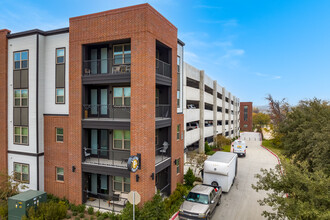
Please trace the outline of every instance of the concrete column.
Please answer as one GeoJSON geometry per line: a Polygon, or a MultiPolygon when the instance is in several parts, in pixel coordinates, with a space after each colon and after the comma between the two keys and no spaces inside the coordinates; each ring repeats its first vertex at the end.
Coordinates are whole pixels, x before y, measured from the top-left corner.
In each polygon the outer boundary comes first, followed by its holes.
{"type": "Polygon", "coordinates": [[[213,140],[215,141],[217,134],[217,82],[215,79],[213,82],[213,140]]]}
{"type": "Polygon", "coordinates": [[[199,84],[200,94],[200,100],[199,104],[200,112],[200,122],[199,120],[200,133],[199,148],[199,152],[200,154],[204,153],[205,149],[204,144],[204,134],[205,120],[204,113],[205,109],[204,94],[205,87],[204,82],[204,70],[200,71],[200,80],[199,84]]]}
{"type": "Polygon", "coordinates": [[[237,114],[236,109],[237,111],[236,102],[236,98],[237,97],[233,96],[233,104],[234,102],[233,106],[234,116],[233,114],[234,122],[233,126],[234,132],[234,137],[238,136],[237,135],[237,121],[236,123],[237,118],[237,114]]]}
{"type": "Polygon", "coordinates": [[[228,113],[229,111],[228,118],[228,122],[229,120],[228,126],[229,124],[228,128],[229,132],[229,135],[232,139],[231,129],[232,131],[232,126],[231,122],[232,118],[231,109],[232,111],[231,102],[231,97],[232,99],[231,94],[229,91],[228,98],[229,99],[228,103],[229,101],[228,106],[228,113]]]}
{"type": "Polygon", "coordinates": [[[226,115],[225,111],[226,107],[225,109],[225,93],[226,91],[224,86],[222,89],[222,135],[225,136],[225,131],[226,133],[225,128],[225,113],[226,115]]]}

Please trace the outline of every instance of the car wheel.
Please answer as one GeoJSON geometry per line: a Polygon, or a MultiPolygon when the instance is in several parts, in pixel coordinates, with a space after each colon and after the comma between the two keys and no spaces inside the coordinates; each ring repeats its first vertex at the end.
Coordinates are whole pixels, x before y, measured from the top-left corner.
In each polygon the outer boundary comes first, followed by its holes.
{"type": "Polygon", "coordinates": [[[219,206],[221,203],[221,195],[220,197],[217,204],[215,205],[219,206]]]}
{"type": "Polygon", "coordinates": [[[215,181],[214,180],[211,184],[212,187],[218,187],[218,183],[215,181]]]}

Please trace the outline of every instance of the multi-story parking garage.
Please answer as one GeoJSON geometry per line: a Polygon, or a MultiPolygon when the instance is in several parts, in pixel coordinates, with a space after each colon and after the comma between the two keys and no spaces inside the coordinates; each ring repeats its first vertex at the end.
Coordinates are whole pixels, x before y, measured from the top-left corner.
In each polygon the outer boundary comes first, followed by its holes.
{"type": "Polygon", "coordinates": [[[222,86],[219,85],[217,81],[212,79],[202,71],[188,64],[184,62],[184,82],[184,98],[183,96],[184,108],[185,140],[185,148],[199,146],[199,151],[204,152],[204,141],[213,142],[214,137],[220,134],[229,138],[239,136],[240,127],[239,124],[239,109],[240,102],[238,98],[233,95],[222,86]]]}

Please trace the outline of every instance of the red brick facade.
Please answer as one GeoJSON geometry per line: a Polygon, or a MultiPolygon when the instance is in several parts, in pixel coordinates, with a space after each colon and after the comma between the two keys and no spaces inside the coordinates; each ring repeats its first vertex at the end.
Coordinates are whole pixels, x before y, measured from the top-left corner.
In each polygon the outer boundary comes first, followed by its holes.
{"type": "Polygon", "coordinates": [[[71,200],[71,201],[75,201],[76,198],[71,196],[75,194],[74,191],[70,191],[70,180],[73,174],[71,168],[71,163],[69,155],[68,138],[69,140],[68,127],[68,116],[44,116],[44,153],[44,181],[45,191],[48,193],[54,194],[60,197],[65,197],[71,200]],[[60,182],[56,181],[56,167],[64,168],[64,182],[60,182]],[[63,128],[63,142],[56,142],[56,128],[63,128]]]}
{"type": "MultiPolygon", "coordinates": [[[[172,49],[172,73],[177,71],[176,61],[177,53],[177,29],[167,20],[148,4],[138,5],[74,18],[70,18],[70,41],[69,94],[70,98],[69,115],[67,122],[67,156],[57,157],[57,163],[62,164],[67,163],[66,180],[63,186],[58,186],[58,182],[46,184],[46,188],[58,196],[65,192],[70,201],[80,203],[82,199],[82,172],[81,168],[82,130],[81,126],[82,112],[82,84],[81,80],[82,70],[82,45],[124,39],[131,39],[131,96],[131,155],[140,153],[142,158],[142,169],[131,175],[131,190],[136,190],[141,194],[143,203],[153,197],[155,190],[155,182],[150,175],[155,172],[155,102],[156,80],[155,74],[156,70],[155,62],[156,56],[156,39],[172,49]],[[70,170],[73,165],[77,168],[75,174],[70,170]],[[139,182],[136,182],[135,175],[139,175],[139,182]],[[61,191],[61,187],[66,188],[61,191]]],[[[177,74],[172,74],[172,141],[171,146],[172,150],[171,191],[175,189],[177,182],[183,182],[183,139],[177,140],[176,128],[179,123],[183,132],[183,115],[178,115],[176,103],[177,74]],[[173,161],[180,158],[181,171],[178,175],[173,161]]],[[[61,119],[48,118],[45,127],[50,128],[55,125],[48,125],[56,122],[61,123],[61,119]]],[[[58,148],[57,144],[49,144],[55,148],[58,148]]],[[[45,142],[45,149],[48,147],[45,142]]],[[[54,178],[49,174],[50,179],[54,178]]],[[[47,160],[45,151],[45,161],[47,160]]],[[[56,135],[50,133],[47,135],[56,135]]]]}
{"type": "Polygon", "coordinates": [[[253,109],[252,108],[252,102],[240,102],[240,130],[243,131],[252,131],[253,127],[252,114],[253,109]],[[244,107],[247,106],[247,120],[244,120],[244,107]]]}
{"type": "Polygon", "coordinates": [[[8,143],[7,129],[8,129],[7,121],[8,107],[7,103],[8,91],[7,85],[8,83],[8,41],[6,35],[11,32],[6,29],[2,29],[4,30],[0,30],[0,92],[1,90],[0,97],[0,122],[1,120],[0,127],[0,131],[2,135],[0,135],[0,173],[7,173],[8,161],[7,155],[8,143]]]}

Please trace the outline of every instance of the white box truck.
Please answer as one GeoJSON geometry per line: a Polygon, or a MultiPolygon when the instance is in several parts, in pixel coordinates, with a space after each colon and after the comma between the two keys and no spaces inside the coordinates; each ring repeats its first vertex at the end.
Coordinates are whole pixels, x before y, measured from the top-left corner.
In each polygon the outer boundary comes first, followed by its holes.
{"type": "Polygon", "coordinates": [[[203,184],[215,186],[221,186],[223,191],[224,192],[228,192],[233,183],[237,173],[237,154],[228,152],[217,152],[214,154],[204,162],[203,179],[203,184]]]}

